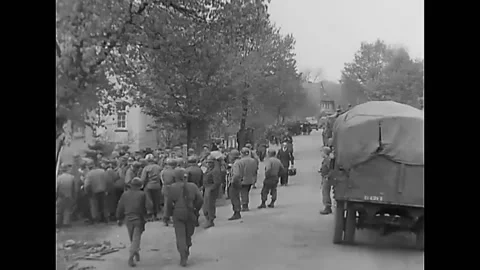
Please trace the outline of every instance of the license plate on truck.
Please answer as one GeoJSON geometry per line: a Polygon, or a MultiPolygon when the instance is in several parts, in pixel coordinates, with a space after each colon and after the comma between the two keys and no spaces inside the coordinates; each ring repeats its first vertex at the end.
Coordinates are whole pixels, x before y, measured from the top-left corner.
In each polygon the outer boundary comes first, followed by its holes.
{"type": "Polygon", "coordinates": [[[369,201],[383,201],[383,196],[375,196],[365,195],[364,198],[364,200],[369,201]]]}

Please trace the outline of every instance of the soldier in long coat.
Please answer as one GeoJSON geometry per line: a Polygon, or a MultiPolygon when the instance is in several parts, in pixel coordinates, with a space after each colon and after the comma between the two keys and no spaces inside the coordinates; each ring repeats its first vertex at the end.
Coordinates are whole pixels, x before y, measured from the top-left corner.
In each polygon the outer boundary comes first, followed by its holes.
{"type": "Polygon", "coordinates": [[[199,189],[194,183],[187,183],[184,169],[176,168],[174,171],[174,176],[175,182],[169,188],[166,203],[166,210],[164,218],[164,222],[167,223],[172,215],[176,238],[177,249],[180,254],[180,265],[185,267],[190,253],[190,248],[192,245],[192,237],[195,231],[196,217],[195,212],[202,208],[203,203],[203,199],[199,189]]]}
{"type": "Polygon", "coordinates": [[[71,164],[62,164],[61,169],[62,173],[58,176],[56,186],[56,216],[57,218],[56,223],[57,227],[67,227],[71,226],[70,222],[74,203],[77,198],[77,194],[76,185],[74,177],[70,172],[71,168],[71,164]]]}

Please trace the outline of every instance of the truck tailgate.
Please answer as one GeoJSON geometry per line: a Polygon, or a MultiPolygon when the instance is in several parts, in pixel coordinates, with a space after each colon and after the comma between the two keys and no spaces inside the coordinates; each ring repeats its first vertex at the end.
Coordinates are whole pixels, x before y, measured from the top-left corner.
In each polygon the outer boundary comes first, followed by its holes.
{"type": "Polygon", "coordinates": [[[335,195],[336,199],[341,199],[359,201],[367,201],[379,203],[404,205],[424,207],[424,166],[417,166],[407,165],[394,162],[382,156],[376,156],[369,160],[352,168],[349,173],[348,177],[338,183],[335,187],[335,195]]]}

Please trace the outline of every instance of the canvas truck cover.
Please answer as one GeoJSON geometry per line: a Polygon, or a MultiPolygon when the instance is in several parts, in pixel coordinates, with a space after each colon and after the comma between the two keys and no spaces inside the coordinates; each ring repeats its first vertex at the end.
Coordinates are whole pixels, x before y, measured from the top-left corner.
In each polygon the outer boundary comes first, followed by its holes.
{"type": "Polygon", "coordinates": [[[336,163],[345,169],[348,169],[356,165],[364,162],[377,155],[381,155],[395,162],[411,165],[424,165],[424,112],[408,105],[398,103],[391,101],[372,101],[355,106],[347,112],[339,116],[334,123],[333,132],[333,144],[335,148],[336,159],[336,163]]]}

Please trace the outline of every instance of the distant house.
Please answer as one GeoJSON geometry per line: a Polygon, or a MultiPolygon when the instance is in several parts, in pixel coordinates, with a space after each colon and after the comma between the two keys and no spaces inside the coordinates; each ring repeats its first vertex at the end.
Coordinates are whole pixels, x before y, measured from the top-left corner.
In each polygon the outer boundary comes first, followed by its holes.
{"type": "Polygon", "coordinates": [[[307,91],[309,100],[318,104],[318,109],[317,114],[321,115],[325,113],[331,113],[335,112],[335,105],[342,103],[341,96],[341,90],[340,85],[334,82],[326,81],[325,81],[315,83],[311,82],[304,82],[303,85],[304,89],[307,91]]]}
{"type": "Polygon", "coordinates": [[[322,82],[320,82],[320,87],[319,89],[321,98],[320,103],[320,112],[321,114],[328,113],[328,114],[336,112],[335,111],[335,102],[329,95],[325,89],[325,88],[322,82]]]}
{"type": "MultiPolygon", "coordinates": [[[[105,127],[97,128],[96,133],[101,139],[106,141],[129,145],[132,151],[148,148],[156,148],[160,141],[159,135],[153,119],[149,116],[143,113],[139,107],[129,107],[123,103],[119,103],[115,112],[113,115],[105,117],[105,127]]],[[[95,140],[93,130],[88,127],[82,127],[78,126],[73,128],[69,145],[65,147],[62,153],[62,160],[69,159],[76,153],[82,154],[88,148],[88,144],[93,144],[95,140]]]]}

